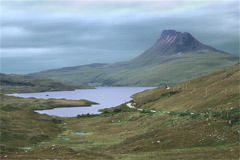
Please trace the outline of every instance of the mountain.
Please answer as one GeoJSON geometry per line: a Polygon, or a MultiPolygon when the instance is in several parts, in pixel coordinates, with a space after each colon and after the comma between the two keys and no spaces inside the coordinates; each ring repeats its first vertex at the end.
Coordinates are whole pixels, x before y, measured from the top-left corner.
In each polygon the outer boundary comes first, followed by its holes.
{"type": "Polygon", "coordinates": [[[69,84],[52,80],[50,79],[37,78],[29,76],[21,75],[9,74],[11,75],[0,73],[0,92],[3,93],[11,93],[15,92],[20,93],[39,92],[48,91],[53,91],[68,90],[81,89],[92,88],[91,86],[85,85],[69,84]]]}
{"type": "Polygon", "coordinates": [[[227,53],[223,52],[201,43],[189,33],[185,32],[183,33],[172,30],[164,30],[159,38],[154,45],[137,57],[129,61],[110,64],[95,64],[72,67],[60,68],[62,69],[49,70],[31,74],[31,76],[40,77],[45,77],[56,80],[73,83],[81,83],[96,86],[157,86],[161,85],[174,84],[215,71],[226,68],[238,62],[239,58],[227,53]]]}
{"type": "Polygon", "coordinates": [[[154,45],[147,50],[142,54],[133,60],[132,63],[138,64],[136,65],[138,66],[147,65],[155,63],[159,64],[160,63],[164,62],[164,56],[168,56],[177,55],[183,54],[191,52],[195,52],[203,50],[206,50],[214,52],[219,52],[223,53],[222,51],[218,51],[215,49],[209,46],[205,45],[201,43],[193,37],[190,33],[184,32],[185,33],[178,32],[174,30],[164,30],[161,35],[161,36],[154,45]]]}

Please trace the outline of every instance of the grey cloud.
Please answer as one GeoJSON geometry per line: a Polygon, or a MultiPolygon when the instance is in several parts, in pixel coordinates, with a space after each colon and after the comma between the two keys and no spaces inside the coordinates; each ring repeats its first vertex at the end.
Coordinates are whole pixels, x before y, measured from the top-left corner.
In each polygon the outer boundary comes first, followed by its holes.
{"type": "MultiPolygon", "coordinates": [[[[110,3],[106,2],[101,5],[94,5],[87,11],[88,4],[81,6],[84,11],[83,13],[66,11],[66,16],[58,9],[51,11],[55,3],[49,4],[50,8],[46,9],[47,5],[45,4],[38,6],[36,2],[30,3],[31,4],[18,2],[19,3],[9,2],[5,7],[5,12],[1,16],[1,27],[6,30],[9,29],[8,32],[2,33],[1,38],[2,43],[1,48],[8,51],[2,54],[3,72],[27,73],[41,70],[99,62],[108,63],[127,60],[133,58],[141,53],[153,44],[160,36],[163,29],[173,29],[184,32],[189,32],[203,43],[233,54],[238,55],[239,49],[239,23],[238,2],[233,1],[229,2],[215,3],[191,9],[188,5],[187,10],[174,11],[182,7],[174,3],[162,5],[150,2],[139,3],[133,2],[110,3]],[[10,29],[19,28],[19,34],[14,34],[10,29]],[[24,49],[28,51],[35,48],[32,54],[24,54],[24,49]],[[19,56],[10,58],[6,53],[19,56]],[[19,63],[24,60],[28,62],[24,65],[19,63]],[[30,68],[31,64],[36,66],[30,68]],[[42,65],[43,62],[49,65],[42,65]],[[41,49],[45,51],[43,55],[41,49]],[[32,55],[27,58],[26,55],[32,55]],[[51,62],[49,59],[55,59],[51,62]],[[37,9],[35,11],[31,8],[37,9]]],[[[191,2],[190,6],[195,4],[191,2]]],[[[66,2],[66,5],[71,5],[66,2]]]]}

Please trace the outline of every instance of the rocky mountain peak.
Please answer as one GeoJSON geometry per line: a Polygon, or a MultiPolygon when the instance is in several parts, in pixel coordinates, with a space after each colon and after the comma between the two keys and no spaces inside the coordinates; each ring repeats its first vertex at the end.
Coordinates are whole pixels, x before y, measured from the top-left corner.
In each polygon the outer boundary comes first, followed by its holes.
{"type": "Polygon", "coordinates": [[[185,32],[180,32],[173,30],[164,30],[163,32],[162,30],[161,36],[157,41],[152,47],[152,49],[160,53],[158,54],[161,55],[171,55],[175,54],[191,52],[201,49],[212,49],[212,48],[201,43],[190,34],[191,33],[185,32]]]}
{"type": "Polygon", "coordinates": [[[190,33],[186,32],[183,33],[175,31],[176,30],[164,30],[161,35],[160,39],[158,39],[157,44],[173,44],[173,43],[177,45],[187,46],[196,45],[200,45],[201,43],[194,38],[190,33]]]}

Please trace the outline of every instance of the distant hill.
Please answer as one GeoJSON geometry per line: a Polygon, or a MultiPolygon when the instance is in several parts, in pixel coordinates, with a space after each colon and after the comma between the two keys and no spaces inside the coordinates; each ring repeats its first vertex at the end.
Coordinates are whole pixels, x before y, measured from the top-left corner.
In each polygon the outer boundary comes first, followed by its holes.
{"type": "Polygon", "coordinates": [[[37,78],[23,75],[7,74],[0,73],[0,85],[1,93],[15,93],[13,92],[20,93],[38,92],[49,91],[54,91],[69,90],[80,89],[93,88],[87,85],[83,85],[69,84],[52,80],[49,79],[37,78]]]}
{"type": "Polygon", "coordinates": [[[226,68],[238,62],[240,58],[203,44],[196,39],[189,33],[185,32],[183,33],[172,30],[164,30],[161,35],[161,36],[154,45],[137,57],[129,61],[110,64],[93,64],[81,66],[61,68],[62,69],[49,70],[31,74],[31,76],[40,77],[44,77],[56,80],[73,83],[82,83],[94,86],[157,86],[170,84],[174,84],[219,70],[226,68]]]}

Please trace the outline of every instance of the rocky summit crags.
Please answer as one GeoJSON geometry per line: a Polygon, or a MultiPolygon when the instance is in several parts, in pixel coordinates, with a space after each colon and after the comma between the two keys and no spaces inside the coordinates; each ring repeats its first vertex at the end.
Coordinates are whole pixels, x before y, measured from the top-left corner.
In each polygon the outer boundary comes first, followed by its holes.
{"type": "Polygon", "coordinates": [[[209,47],[204,45],[194,38],[190,33],[186,32],[183,33],[175,31],[176,30],[164,30],[161,35],[160,39],[158,39],[156,43],[153,47],[164,47],[164,50],[159,50],[159,53],[163,55],[164,53],[175,54],[182,53],[195,50],[206,48],[210,48],[209,47]],[[174,46],[175,50],[171,49],[172,52],[169,52],[169,50],[167,50],[174,46]]]}

